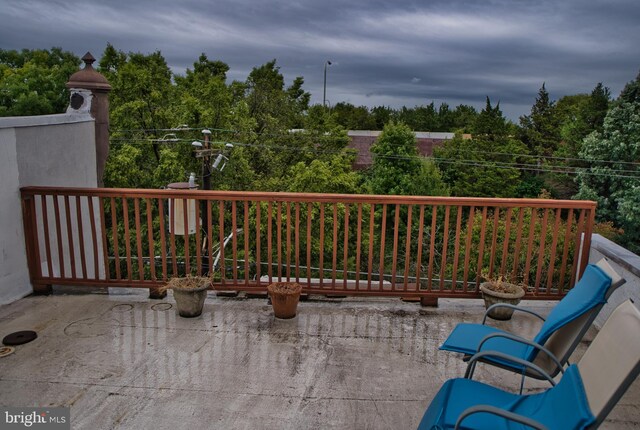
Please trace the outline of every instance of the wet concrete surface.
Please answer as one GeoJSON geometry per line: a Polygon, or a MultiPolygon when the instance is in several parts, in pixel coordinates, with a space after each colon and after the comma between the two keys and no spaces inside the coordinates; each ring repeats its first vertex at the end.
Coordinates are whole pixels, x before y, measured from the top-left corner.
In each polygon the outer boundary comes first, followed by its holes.
{"type": "MultiPolygon", "coordinates": [[[[73,429],[414,429],[427,406],[445,379],[462,376],[466,366],[457,354],[438,351],[438,347],[458,322],[479,322],[484,309],[481,301],[440,300],[440,308],[423,308],[418,304],[392,299],[313,299],[300,303],[296,319],[277,321],[265,299],[208,297],[202,317],[187,319],[178,316],[171,296],[162,301],[148,300],[146,290],[114,291],[110,294],[61,295],[30,297],[0,308],[0,337],[18,330],[36,330],[39,338],[17,348],[14,354],[0,359],[0,404],[7,406],[70,406],[73,429]]],[[[636,381],[601,428],[630,429],[640,425],[640,383],[636,381]]],[[[516,392],[520,380],[515,374],[480,364],[475,378],[516,392]]],[[[535,320],[524,315],[507,322],[500,322],[495,325],[529,336],[539,327],[535,320]]],[[[553,302],[528,302],[537,311],[547,313],[553,302]]],[[[548,385],[538,381],[529,381],[525,390],[538,391],[548,385]]],[[[580,346],[572,361],[577,360],[593,337],[593,331],[580,346]]]]}

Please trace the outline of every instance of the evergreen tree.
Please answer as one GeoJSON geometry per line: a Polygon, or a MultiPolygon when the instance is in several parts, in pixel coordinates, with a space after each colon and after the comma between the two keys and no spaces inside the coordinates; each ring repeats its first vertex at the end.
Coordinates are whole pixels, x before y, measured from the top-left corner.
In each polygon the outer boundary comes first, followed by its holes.
{"type": "Polygon", "coordinates": [[[526,152],[524,145],[510,136],[510,128],[499,107],[499,102],[494,108],[487,96],[485,109],[479,113],[471,130],[473,139],[464,139],[461,135],[457,134],[454,139],[445,142],[443,146],[435,149],[434,156],[438,165],[442,171],[444,180],[451,188],[452,195],[470,197],[515,197],[518,192],[518,186],[521,176],[520,170],[516,166],[518,155],[526,152]]]}
{"type": "Polygon", "coordinates": [[[546,156],[552,156],[558,147],[560,140],[560,125],[556,112],[555,103],[549,99],[549,95],[543,82],[531,111],[530,115],[520,117],[520,124],[522,129],[521,140],[527,147],[532,154],[546,156]]]}

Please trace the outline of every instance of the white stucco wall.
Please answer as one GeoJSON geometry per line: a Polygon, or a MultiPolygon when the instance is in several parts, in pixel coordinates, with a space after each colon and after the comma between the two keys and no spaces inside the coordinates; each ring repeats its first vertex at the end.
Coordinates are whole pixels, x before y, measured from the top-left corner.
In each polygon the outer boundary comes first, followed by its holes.
{"type": "Polygon", "coordinates": [[[594,323],[599,329],[608,318],[616,307],[624,301],[630,298],[638,305],[640,305],[640,256],[633,253],[611,241],[597,234],[592,236],[592,242],[589,261],[591,263],[595,263],[605,256],[611,265],[627,282],[620,287],[613,293],[608,302],[598,316],[594,323]]]}
{"type": "Polygon", "coordinates": [[[95,137],[94,120],[88,115],[63,115],[0,118],[0,246],[2,250],[0,261],[0,304],[8,303],[31,293],[32,289],[29,281],[19,188],[27,186],[97,187],[95,137]]]}

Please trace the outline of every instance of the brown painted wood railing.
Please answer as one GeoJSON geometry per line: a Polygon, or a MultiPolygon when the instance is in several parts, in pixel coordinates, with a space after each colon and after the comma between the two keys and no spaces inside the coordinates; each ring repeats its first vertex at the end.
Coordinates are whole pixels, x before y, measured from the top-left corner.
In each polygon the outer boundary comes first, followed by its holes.
{"type": "Polygon", "coordinates": [[[595,211],[595,202],[534,199],[506,199],[355,195],[131,189],[95,189],[28,187],[21,190],[26,242],[31,279],[36,289],[45,289],[50,285],[158,287],[174,276],[211,274],[216,290],[264,291],[269,282],[280,279],[298,281],[307,293],[354,295],[457,297],[479,297],[478,286],[484,276],[506,276],[528,285],[527,298],[558,298],[574,285],[587,263],[595,211]],[[187,237],[176,233],[193,230],[187,237]]]}

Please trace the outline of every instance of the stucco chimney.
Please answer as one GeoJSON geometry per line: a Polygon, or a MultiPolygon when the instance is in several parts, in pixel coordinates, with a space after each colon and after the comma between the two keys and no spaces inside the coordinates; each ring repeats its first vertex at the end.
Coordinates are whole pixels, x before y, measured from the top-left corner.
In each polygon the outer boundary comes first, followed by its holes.
{"type": "Polygon", "coordinates": [[[95,120],[95,138],[98,184],[103,187],[103,175],[109,150],[109,105],[108,94],[112,88],[105,77],[95,70],[92,65],[96,60],[88,51],[82,58],[85,63],[85,67],[72,75],[66,85],[70,90],[70,103],[66,113],[90,113],[95,120]]]}

